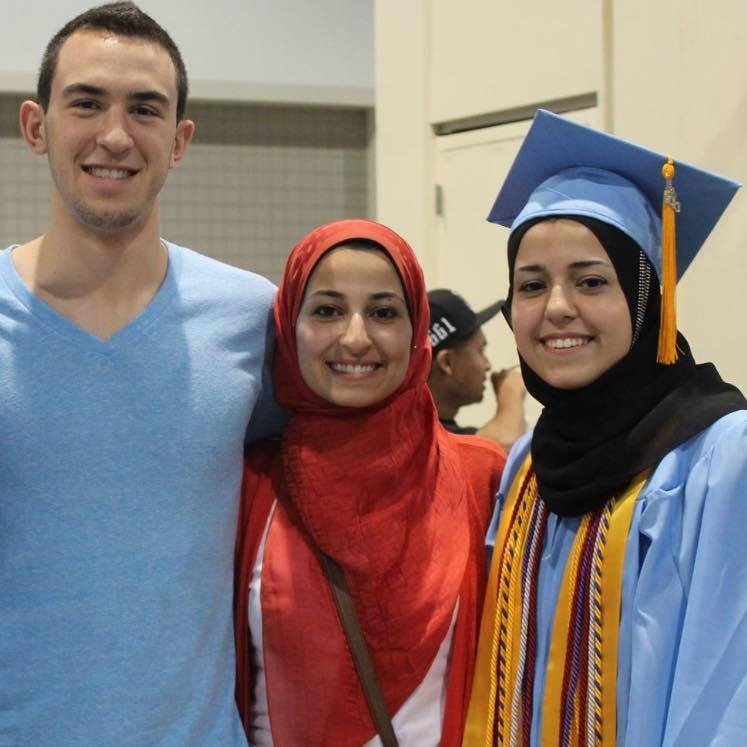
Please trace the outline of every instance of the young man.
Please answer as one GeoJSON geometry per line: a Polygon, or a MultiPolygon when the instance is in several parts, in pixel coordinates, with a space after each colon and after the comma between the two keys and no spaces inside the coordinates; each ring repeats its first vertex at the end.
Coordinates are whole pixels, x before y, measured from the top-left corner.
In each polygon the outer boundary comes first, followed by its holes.
{"type": "Polygon", "coordinates": [[[40,747],[246,745],[234,705],[234,664],[232,618],[232,571],[235,528],[245,434],[259,437],[278,430],[280,419],[264,369],[274,287],[266,281],[159,239],[158,196],[169,170],[180,164],[195,128],[183,115],[188,81],[178,49],[160,26],[129,2],[90,9],[67,24],[50,42],[41,65],[37,100],[21,104],[20,126],[31,151],[48,157],[52,179],[52,218],[45,235],[0,253],[0,566],[0,744],[40,747]]]}
{"type": "Polygon", "coordinates": [[[456,433],[481,435],[496,441],[507,451],[526,429],[524,410],[525,390],[519,369],[505,369],[491,374],[491,381],[496,397],[496,414],[481,428],[459,426],[455,419],[458,411],[462,406],[482,402],[486,377],[492,366],[485,353],[487,343],[481,327],[501,310],[504,301],[499,301],[476,314],[460,296],[447,289],[437,289],[428,292],[431,321],[429,334],[433,348],[433,354],[429,384],[442,423],[447,430],[456,433]]]}

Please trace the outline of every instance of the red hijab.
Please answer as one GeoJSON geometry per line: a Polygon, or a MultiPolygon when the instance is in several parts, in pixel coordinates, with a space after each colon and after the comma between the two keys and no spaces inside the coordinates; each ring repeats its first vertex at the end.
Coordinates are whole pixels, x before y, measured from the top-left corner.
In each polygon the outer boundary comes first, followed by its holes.
{"type": "MultiPolygon", "coordinates": [[[[273,739],[277,746],[362,744],[375,733],[316,550],[321,549],[342,565],[390,714],[394,715],[424,678],[448,630],[459,599],[455,649],[469,649],[474,638],[477,575],[470,557],[482,557],[482,525],[473,521],[471,485],[453,438],[441,428],[427,384],[431,355],[427,334],[429,315],[423,274],[409,245],[391,229],[367,220],[345,220],[322,226],[305,237],[290,254],[275,305],[277,343],[274,376],[277,398],[291,413],[281,444],[282,471],[274,470],[280,500],[266,541],[261,586],[264,661],[273,739]],[[357,239],[372,240],[382,247],[399,274],[410,310],[413,333],[409,366],[401,386],[383,402],[366,408],[344,408],[317,397],[303,381],[298,363],[295,326],[309,277],[323,255],[338,245],[357,239]]],[[[461,683],[453,689],[460,722],[466,672],[452,661],[461,683]]]]}

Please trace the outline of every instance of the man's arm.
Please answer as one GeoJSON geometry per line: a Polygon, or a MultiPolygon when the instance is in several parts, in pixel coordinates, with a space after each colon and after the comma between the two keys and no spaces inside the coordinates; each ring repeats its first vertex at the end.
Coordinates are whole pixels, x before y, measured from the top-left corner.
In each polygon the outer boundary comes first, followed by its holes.
{"type": "Polygon", "coordinates": [[[245,445],[260,440],[280,436],[287,419],[287,414],[275,400],[273,386],[272,373],[275,345],[275,338],[272,307],[269,308],[264,347],[264,357],[262,369],[261,389],[250,418],[245,437],[245,445]]]}

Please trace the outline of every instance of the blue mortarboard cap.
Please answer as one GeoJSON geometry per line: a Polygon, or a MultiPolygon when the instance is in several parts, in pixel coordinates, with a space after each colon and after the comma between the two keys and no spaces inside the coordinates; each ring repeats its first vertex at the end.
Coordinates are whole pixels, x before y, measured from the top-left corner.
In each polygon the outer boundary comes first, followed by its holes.
{"type": "MultiPolygon", "coordinates": [[[[662,167],[667,160],[665,155],[539,109],[487,219],[513,229],[534,218],[564,214],[596,218],[618,228],[630,236],[647,253],[661,278],[661,211],[664,186],[662,167]]],[[[739,183],[675,160],[674,186],[681,208],[677,218],[677,275],[681,278],[738,189],[739,183]]]]}

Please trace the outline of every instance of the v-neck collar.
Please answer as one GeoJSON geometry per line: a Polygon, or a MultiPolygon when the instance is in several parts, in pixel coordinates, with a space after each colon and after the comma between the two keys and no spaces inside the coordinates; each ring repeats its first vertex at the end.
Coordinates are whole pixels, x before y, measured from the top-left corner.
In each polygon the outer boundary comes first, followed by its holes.
{"type": "Polygon", "coordinates": [[[181,270],[181,253],[176,245],[163,241],[168,251],[168,266],[163,282],[149,303],[138,314],[111,337],[107,339],[100,338],[87,331],[53,308],[29,289],[19,275],[12,260],[12,253],[17,245],[13,245],[0,253],[0,275],[18,300],[34,318],[57,335],[65,338],[92,351],[103,353],[110,353],[125,347],[142,334],[150,325],[156,321],[175,295],[181,270]]]}

